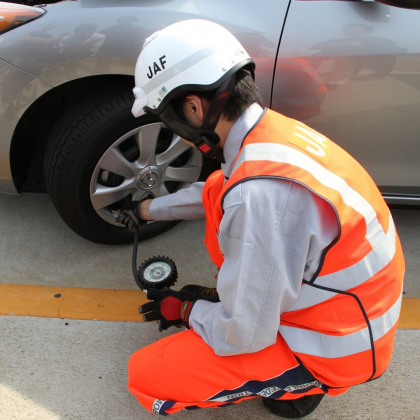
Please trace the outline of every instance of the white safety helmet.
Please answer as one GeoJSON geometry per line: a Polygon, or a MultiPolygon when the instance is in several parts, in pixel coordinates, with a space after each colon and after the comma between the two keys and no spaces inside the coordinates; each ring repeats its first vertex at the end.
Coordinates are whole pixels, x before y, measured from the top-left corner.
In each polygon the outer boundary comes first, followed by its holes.
{"type": "Polygon", "coordinates": [[[183,138],[192,142],[207,156],[223,162],[223,155],[215,146],[220,140],[214,130],[228,100],[233,84],[234,74],[245,67],[254,78],[255,64],[238,40],[227,30],[214,22],[198,19],[192,19],[178,22],[156,32],[146,39],[135,68],[135,88],[133,89],[135,100],[132,110],[133,116],[138,117],[147,112],[155,114],[171,129],[183,138]],[[201,127],[193,127],[178,117],[170,104],[171,100],[188,91],[208,91],[218,89],[201,127]]]}

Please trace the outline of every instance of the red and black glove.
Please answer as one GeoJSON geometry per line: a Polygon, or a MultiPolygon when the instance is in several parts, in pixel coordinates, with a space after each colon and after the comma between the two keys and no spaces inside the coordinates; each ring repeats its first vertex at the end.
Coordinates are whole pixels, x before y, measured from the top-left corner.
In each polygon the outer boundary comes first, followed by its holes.
{"type": "Polygon", "coordinates": [[[194,294],[187,292],[169,290],[155,289],[149,289],[147,293],[147,298],[152,301],[145,304],[139,307],[139,313],[143,314],[143,320],[147,322],[153,321],[157,321],[160,330],[166,330],[171,326],[181,327],[184,326],[189,326],[188,321],[191,310],[194,304],[198,299],[194,294]]]}

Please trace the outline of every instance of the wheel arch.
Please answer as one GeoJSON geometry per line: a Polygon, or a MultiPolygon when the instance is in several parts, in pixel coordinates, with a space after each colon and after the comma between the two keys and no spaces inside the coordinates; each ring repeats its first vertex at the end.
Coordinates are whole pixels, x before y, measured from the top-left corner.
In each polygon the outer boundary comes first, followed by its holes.
{"type": "Polygon", "coordinates": [[[75,103],[81,95],[101,84],[119,81],[128,83],[126,84],[134,87],[134,77],[129,75],[114,74],[112,75],[101,75],[89,76],[69,81],[50,89],[32,103],[26,110],[18,122],[12,138],[10,152],[10,163],[12,175],[16,188],[20,192],[47,192],[43,176],[43,158],[46,144],[53,128],[59,119],[71,105],[75,103]]]}

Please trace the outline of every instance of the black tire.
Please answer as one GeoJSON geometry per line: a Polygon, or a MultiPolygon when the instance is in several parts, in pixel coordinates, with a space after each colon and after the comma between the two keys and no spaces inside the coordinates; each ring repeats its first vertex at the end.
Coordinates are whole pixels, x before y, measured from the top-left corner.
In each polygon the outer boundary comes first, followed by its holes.
{"type": "MultiPolygon", "coordinates": [[[[57,210],[62,218],[72,230],[87,240],[103,244],[121,244],[133,242],[133,235],[125,228],[108,223],[98,215],[91,202],[90,187],[93,172],[100,158],[115,140],[141,125],[148,124],[156,121],[155,117],[146,116],[136,119],[131,115],[131,108],[133,103],[132,84],[125,82],[116,82],[95,88],[84,95],[70,108],[65,113],[57,123],[52,132],[46,148],[44,163],[44,175],[48,191],[57,210]]],[[[149,224],[140,232],[141,240],[148,239],[166,231],[176,225],[180,221],[158,221],[149,224]]]]}

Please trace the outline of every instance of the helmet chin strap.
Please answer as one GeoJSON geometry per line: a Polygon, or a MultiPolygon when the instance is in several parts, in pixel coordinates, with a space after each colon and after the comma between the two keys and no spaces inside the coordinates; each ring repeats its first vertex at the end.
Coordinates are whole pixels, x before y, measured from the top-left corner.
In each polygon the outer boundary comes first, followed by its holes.
{"type": "Polygon", "coordinates": [[[230,96],[233,86],[234,76],[232,76],[224,82],[218,89],[214,98],[207,112],[201,128],[201,135],[196,137],[193,142],[196,147],[206,156],[210,158],[216,158],[221,163],[225,163],[222,150],[216,146],[220,141],[219,135],[214,131],[217,125],[230,96]]]}
{"type": "Polygon", "coordinates": [[[211,103],[201,127],[194,127],[184,121],[177,116],[170,103],[165,107],[159,115],[159,117],[163,123],[181,137],[188,141],[192,142],[205,156],[211,159],[216,159],[221,163],[225,163],[222,149],[218,148],[217,145],[220,141],[219,135],[214,131],[217,125],[230,96],[232,90],[234,79],[234,75],[219,86],[216,92],[215,97],[211,103]]]}

